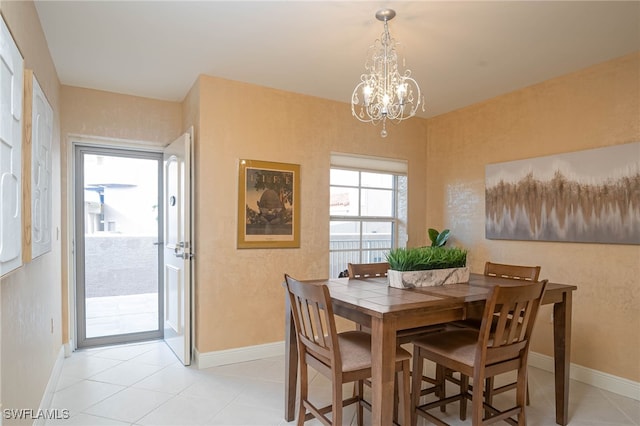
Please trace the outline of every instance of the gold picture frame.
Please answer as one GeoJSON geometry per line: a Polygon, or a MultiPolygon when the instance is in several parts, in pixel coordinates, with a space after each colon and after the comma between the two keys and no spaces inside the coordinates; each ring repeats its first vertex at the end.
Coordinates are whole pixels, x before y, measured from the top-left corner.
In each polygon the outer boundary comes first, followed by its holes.
{"type": "Polygon", "coordinates": [[[238,222],[237,248],[300,248],[300,165],[283,163],[241,159],[239,163],[238,222]]]}

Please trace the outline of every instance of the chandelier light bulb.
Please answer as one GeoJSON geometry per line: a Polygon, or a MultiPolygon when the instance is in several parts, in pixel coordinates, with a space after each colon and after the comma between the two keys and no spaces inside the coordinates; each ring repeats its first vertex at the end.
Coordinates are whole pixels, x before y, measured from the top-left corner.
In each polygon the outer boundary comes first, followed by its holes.
{"type": "Polygon", "coordinates": [[[363,87],[363,91],[364,105],[367,106],[369,105],[371,95],[373,91],[373,87],[367,85],[363,87]]]}
{"type": "Polygon", "coordinates": [[[390,35],[388,27],[388,21],[395,17],[395,11],[391,9],[381,9],[376,14],[376,18],[384,23],[384,31],[381,36],[370,48],[370,54],[365,65],[366,73],[361,75],[360,82],[353,91],[351,105],[353,114],[358,120],[376,125],[381,122],[382,126],[381,137],[387,137],[386,123],[387,119],[397,123],[415,115],[419,106],[425,111],[424,100],[417,82],[411,77],[411,71],[407,68],[403,73],[398,67],[398,55],[395,48],[396,42],[390,35]]]}

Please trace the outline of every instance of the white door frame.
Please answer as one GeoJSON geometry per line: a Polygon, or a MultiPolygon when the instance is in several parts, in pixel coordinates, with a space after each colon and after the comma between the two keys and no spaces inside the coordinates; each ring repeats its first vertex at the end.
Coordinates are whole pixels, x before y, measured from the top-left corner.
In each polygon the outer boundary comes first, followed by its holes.
{"type": "Polygon", "coordinates": [[[117,147],[100,147],[75,144],[75,150],[74,167],[77,171],[74,184],[74,197],[76,204],[74,208],[74,214],[77,219],[75,225],[75,267],[74,271],[76,286],[75,290],[76,300],[75,310],[76,314],[76,346],[85,347],[133,342],[161,338],[163,333],[160,320],[163,315],[163,309],[162,278],[160,266],[162,262],[162,252],[156,244],[158,267],[156,271],[158,301],[157,305],[158,313],[158,320],[157,327],[152,330],[91,337],[87,337],[86,310],[85,302],[86,298],[86,274],[84,262],[76,262],[86,260],[84,251],[85,237],[84,205],[80,204],[84,190],[84,170],[77,170],[78,165],[84,164],[85,154],[137,159],[152,160],[157,163],[157,199],[158,211],[157,238],[162,239],[162,220],[163,216],[162,203],[162,154],[157,152],[128,149],[117,147]]]}
{"type": "Polygon", "coordinates": [[[75,149],[77,145],[108,148],[117,148],[161,153],[166,144],[157,142],[141,141],[91,136],[76,134],[68,134],[66,138],[67,148],[66,152],[67,178],[66,186],[67,200],[66,204],[67,220],[66,236],[68,241],[67,248],[67,278],[68,298],[67,296],[69,342],[64,344],[65,355],[69,356],[71,352],[77,349],[76,306],[75,248],[75,194],[74,190],[76,174],[74,156],[75,149]]]}

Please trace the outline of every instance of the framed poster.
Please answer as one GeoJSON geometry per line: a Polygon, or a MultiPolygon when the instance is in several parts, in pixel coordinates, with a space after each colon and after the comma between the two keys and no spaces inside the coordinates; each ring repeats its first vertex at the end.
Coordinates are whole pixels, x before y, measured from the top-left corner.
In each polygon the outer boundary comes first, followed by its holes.
{"type": "Polygon", "coordinates": [[[300,247],[300,200],[299,196],[300,178],[300,165],[241,159],[239,166],[238,222],[238,233],[237,248],[295,248],[300,247]]]}

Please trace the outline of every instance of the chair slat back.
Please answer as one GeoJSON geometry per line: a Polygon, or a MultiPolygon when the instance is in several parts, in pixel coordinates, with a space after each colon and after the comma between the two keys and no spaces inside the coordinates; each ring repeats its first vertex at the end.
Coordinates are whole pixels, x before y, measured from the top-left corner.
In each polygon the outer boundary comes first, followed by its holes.
{"type": "Polygon", "coordinates": [[[387,277],[387,272],[389,268],[389,264],[386,262],[379,262],[381,263],[376,263],[358,264],[348,263],[349,278],[357,278],[362,279],[380,277],[387,277]]]}
{"type": "Polygon", "coordinates": [[[484,275],[518,280],[531,281],[538,281],[541,268],[540,266],[527,266],[503,264],[490,262],[486,262],[485,265],[484,275]]]}
{"type": "Polygon", "coordinates": [[[519,357],[522,350],[527,350],[540,303],[548,280],[539,281],[515,286],[497,286],[492,289],[490,296],[487,300],[480,330],[479,349],[477,353],[482,359],[482,364],[486,365],[519,357]]]}
{"type": "Polygon", "coordinates": [[[310,353],[328,366],[335,365],[340,365],[339,359],[340,355],[337,340],[337,332],[328,286],[311,283],[306,283],[296,280],[285,273],[285,280],[291,304],[292,314],[298,339],[300,353],[310,353]]]}

